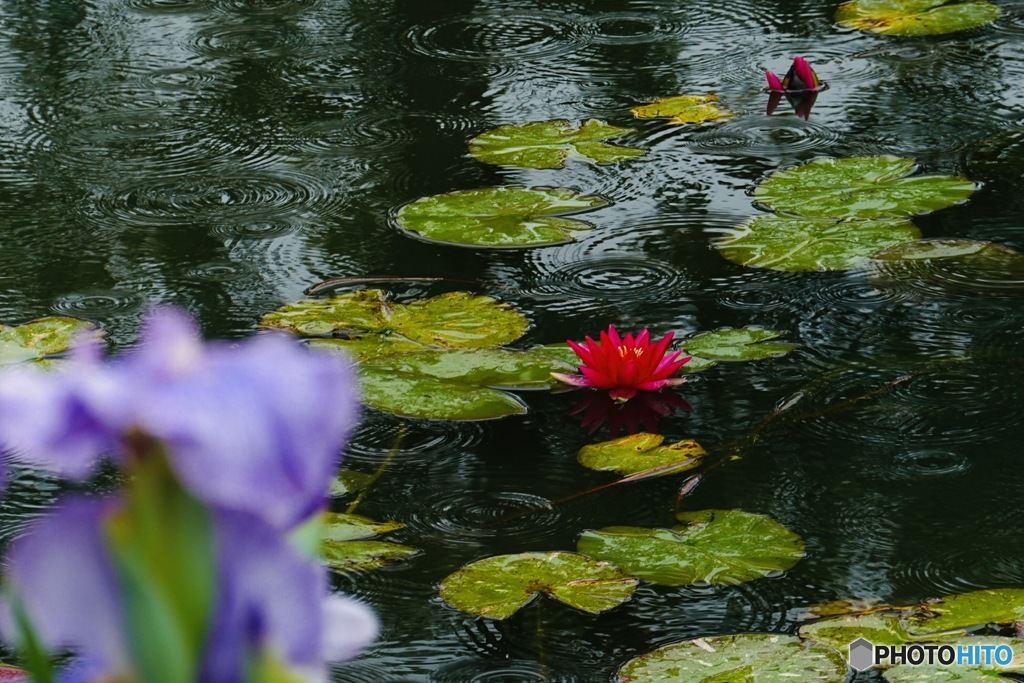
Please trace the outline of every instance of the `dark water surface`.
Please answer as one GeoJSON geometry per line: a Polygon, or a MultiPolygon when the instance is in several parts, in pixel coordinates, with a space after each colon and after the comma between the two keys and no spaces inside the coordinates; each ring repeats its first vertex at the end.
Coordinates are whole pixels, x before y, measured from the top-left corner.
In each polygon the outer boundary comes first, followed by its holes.
{"type": "MultiPolygon", "coordinates": [[[[476,1],[294,0],[4,0],[0,19],[0,320],[16,324],[42,315],[69,314],[100,322],[115,348],[131,345],[147,305],[170,301],[194,311],[211,337],[234,338],[254,333],[259,318],[324,279],[363,276],[445,277],[466,280],[525,311],[534,324],[523,343],[558,343],[608,326],[685,334],[727,326],[759,325],[781,330],[801,348],[780,360],[714,367],[685,389],[694,412],[665,419],[658,426],[671,439],[694,438],[710,448],[740,438],[800,389],[814,406],[829,406],[915,376],[854,406],[769,430],[745,458],[715,472],[687,504],[691,508],[735,508],[772,515],[805,537],[808,557],[785,575],[731,588],[642,588],[627,605],[595,617],[543,600],[505,622],[474,619],[448,608],[436,597],[436,583],[464,563],[493,554],[573,548],[580,530],[614,524],[671,525],[677,480],[640,484],[543,510],[548,503],[609,480],[575,464],[576,450],[608,434],[588,435],[571,411],[578,395],[527,395],[531,414],[486,424],[408,423],[402,447],[358,512],[409,525],[394,537],[425,550],[409,565],[337,579],[338,588],[372,602],[384,622],[382,637],[363,658],[336,671],[336,682],[609,682],[622,662],[655,647],[690,637],[747,631],[791,631],[805,605],[838,598],[908,601],[978,588],[1024,584],[1024,525],[1019,524],[1024,434],[1024,280],[933,266],[898,281],[865,273],[780,273],[732,265],[710,247],[711,238],[755,213],[749,190],[765,173],[819,156],[895,154],[917,158],[923,172],[962,174],[984,184],[967,204],[915,219],[925,236],[985,239],[1024,251],[1024,2],[1002,0],[1003,17],[993,26],[947,37],[899,39],[847,31],[831,24],[836,4],[795,0],[476,1]],[[497,252],[439,246],[411,239],[388,223],[394,208],[423,195],[501,184],[558,185],[607,196],[615,204],[587,216],[597,228],[568,246],[497,252]],[[651,151],[627,164],[538,171],[485,167],[467,156],[466,140],[498,124],[590,116],[638,129],[630,143],[651,151]],[[794,54],[805,55],[829,85],[806,122],[785,108],[765,117],[762,67],[784,72],[794,54]],[[714,92],[741,116],[708,128],[633,121],[628,107],[664,96],[714,92]]],[[[371,412],[347,454],[349,466],[370,472],[385,459],[403,421],[371,412]]],[[[3,537],[10,539],[52,494],[50,485],[24,478],[4,505],[3,537]]],[[[427,285],[400,289],[408,296],[440,292],[427,285]]]]}

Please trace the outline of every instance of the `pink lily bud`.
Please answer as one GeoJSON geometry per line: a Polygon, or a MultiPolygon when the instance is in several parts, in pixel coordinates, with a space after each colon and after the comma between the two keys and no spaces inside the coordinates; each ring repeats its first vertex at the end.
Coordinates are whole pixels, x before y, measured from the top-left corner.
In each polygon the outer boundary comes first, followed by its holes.
{"type": "Polygon", "coordinates": [[[784,88],[791,91],[802,90],[817,91],[820,85],[820,80],[814,70],[802,56],[796,56],[790,69],[783,81],[784,88]]]}
{"type": "Polygon", "coordinates": [[[780,92],[784,90],[782,83],[778,76],[771,71],[766,71],[765,74],[768,84],[770,90],[780,92]]]}

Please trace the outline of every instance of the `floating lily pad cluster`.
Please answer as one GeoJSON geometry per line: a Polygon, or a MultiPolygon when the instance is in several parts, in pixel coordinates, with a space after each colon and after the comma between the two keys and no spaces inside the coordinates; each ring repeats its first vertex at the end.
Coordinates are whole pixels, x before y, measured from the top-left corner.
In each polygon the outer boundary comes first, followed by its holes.
{"type": "Polygon", "coordinates": [[[769,576],[791,568],[804,555],[801,537],[766,516],[734,510],[705,510],[678,514],[681,525],[670,529],[650,529],[635,527],[611,527],[583,532],[577,544],[578,553],[554,552],[494,556],[473,562],[450,575],[441,584],[440,595],[448,604],[467,613],[499,619],[506,619],[539,594],[546,594],[566,604],[592,613],[610,609],[628,600],[640,580],[662,585],[675,586],[699,583],[721,585],[735,584],[769,576]]]}
{"type": "Polygon", "coordinates": [[[529,325],[522,313],[490,297],[454,292],[404,304],[390,301],[384,291],[372,289],[343,294],[326,299],[307,299],[284,307],[263,317],[261,326],[286,330],[307,337],[318,337],[309,343],[316,348],[345,353],[359,361],[358,370],[364,403],[380,410],[408,417],[454,420],[488,419],[527,412],[525,406],[510,390],[544,389],[553,385],[550,373],[576,370],[573,364],[545,347],[517,351],[502,347],[524,335],[529,325]]]}
{"type": "MultiPolygon", "coordinates": [[[[535,187],[500,186],[457,191],[420,198],[401,207],[395,212],[394,222],[405,231],[423,239],[447,244],[485,248],[515,248],[543,246],[573,241],[578,233],[593,228],[590,224],[568,216],[610,205],[609,200],[562,187],[535,187]]],[[[601,164],[621,162],[645,155],[647,150],[608,142],[635,133],[633,129],[591,119],[578,126],[567,120],[559,119],[499,126],[474,137],[469,143],[469,153],[481,163],[536,169],[562,169],[570,157],[601,164]]],[[[685,95],[656,101],[630,110],[636,118],[667,118],[669,124],[686,124],[710,122],[731,117],[732,113],[717,104],[715,95],[685,95]]]]}
{"type": "Polygon", "coordinates": [[[917,240],[921,233],[908,217],[938,210],[965,201],[976,189],[976,184],[964,178],[952,176],[910,176],[917,166],[912,159],[885,155],[873,157],[820,158],[796,167],[775,172],[756,187],[754,193],[756,200],[776,213],[751,218],[717,241],[717,247],[726,258],[742,265],[786,271],[848,270],[867,264],[871,257],[882,250],[917,240]]]}
{"type": "Polygon", "coordinates": [[[969,0],[965,2],[950,2],[946,0],[855,0],[839,6],[835,19],[840,25],[850,28],[897,36],[912,36],[944,34],[967,30],[991,23],[1000,17],[1001,11],[999,5],[983,0],[969,0]]]}
{"type": "Polygon", "coordinates": [[[1006,625],[1024,618],[1024,588],[978,591],[945,597],[937,601],[902,607],[879,605],[866,612],[840,615],[807,623],[800,628],[797,636],[760,633],[752,633],[693,639],[667,645],[628,661],[618,671],[618,683],[663,683],[670,680],[770,682],[792,680],[840,683],[848,678],[846,657],[849,644],[862,637],[876,645],[947,644],[956,647],[1008,645],[1015,654],[1009,665],[1000,667],[993,663],[945,667],[938,664],[917,666],[901,664],[884,669],[883,678],[892,683],[915,681],[992,681],[1002,673],[1018,673],[1024,671],[1023,639],[972,635],[978,629],[991,625],[1006,625]]]}
{"type": "Polygon", "coordinates": [[[368,539],[403,528],[404,524],[392,521],[380,522],[355,514],[329,512],[324,514],[324,522],[320,552],[322,560],[326,566],[340,573],[347,573],[370,570],[409,559],[420,553],[418,549],[401,544],[368,539]]]}

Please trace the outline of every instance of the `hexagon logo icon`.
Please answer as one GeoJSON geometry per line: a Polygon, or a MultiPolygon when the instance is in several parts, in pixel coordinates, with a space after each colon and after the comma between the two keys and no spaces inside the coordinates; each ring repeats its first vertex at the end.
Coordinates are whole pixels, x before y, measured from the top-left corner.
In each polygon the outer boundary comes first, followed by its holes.
{"type": "Polygon", "coordinates": [[[855,670],[859,672],[865,671],[873,665],[874,661],[874,647],[872,643],[862,637],[849,644],[849,649],[848,664],[855,670]]]}

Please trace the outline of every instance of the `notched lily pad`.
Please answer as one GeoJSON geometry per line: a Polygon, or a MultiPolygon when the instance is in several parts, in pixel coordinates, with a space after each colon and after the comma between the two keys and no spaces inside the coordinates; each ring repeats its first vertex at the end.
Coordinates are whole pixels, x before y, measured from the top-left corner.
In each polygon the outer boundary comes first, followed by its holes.
{"type": "Polygon", "coordinates": [[[93,323],[69,317],[43,317],[18,326],[9,326],[0,324],[0,365],[39,360],[68,350],[80,336],[92,336],[98,339],[102,336],[102,331],[93,323]]]}
{"type": "Polygon", "coordinates": [[[497,346],[516,340],[526,332],[529,323],[523,314],[491,297],[475,295],[464,292],[451,292],[405,304],[388,301],[385,291],[371,289],[342,294],[326,299],[307,299],[287,305],[264,316],[260,324],[264,328],[279,329],[310,337],[346,334],[357,338],[351,342],[354,355],[385,355],[416,349],[415,345],[456,348],[483,348],[497,346]],[[401,335],[396,339],[389,339],[389,335],[401,335]]]}
{"type": "Polygon", "coordinates": [[[559,360],[550,353],[537,350],[515,351],[504,349],[430,351],[391,356],[362,363],[359,367],[363,403],[376,409],[408,417],[449,420],[479,420],[526,413],[526,407],[520,400],[501,389],[522,390],[547,388],[554,384],[550,372],[572,372],[575,366],[559,360]]]}
{"type": "Polygon", "coordinates": [[[661,445],[665,438],[663,435],[644,432],[585,446],[578,452],[578,462],[586,468],[602,471],[611,471],[626,476],[660,467],[676,464],[676,466],[664,470],[662,474],[672,474],[700,467],[706,452],[696,441],[687,440],[666,446],[661,445]]]}
{"type": "Polygon", "coordinates": [[[581,194],[568,188],[493,187],[453,192],[421,198],[400,208],[395,219],[398,225],[428,240],[464,246],[491,247],[528,247],[572,242],[576,232],[591,229],[590,224],[566,216],[607,206],[609,202],[601,197],[581,194]]]}
{"type": "Polygon", "coordinates": [[[842,654],[830,648],[809,643],[794,636],[756,633],[702,638],[671,644],[635,658],[623,665],[618,672],[618,683],[673,683],[677,682],[712,683],[785,683],[798,681],[802,683],[840,683],[846,678],[847,664],[842,654]]]}
{"type": "Polygon", "coordinates": [[[952,3],[947,0],[856,0],[839,5],[836,16],[837,23],[848,28],[870,31],[890,35],[909,36],[945,34],[975,28],[995,21],[1002,14],[999,6],[993,3],[979,0],[956,3],[952,3]]]}
{"type": "Polygon", "coordinates": [[[505,125],[479,135],[469,142],[470,154],[483,163],[531,168],[562,168],[571,154],[575,154],[585,159],[598,163],[611,163],[629,159],[646,154],[645,150],[609,144],[602,141],[623,136],[635,132],[629,128],[615,126],[591,118],[578,128],[566,120],[556,120],[514,125],[505,125]]]}
{"type": "Polygon", "coordinates": [[[332,497],[338,497],[359,491],[365,488],[375,479],[373,474],[352,470],[347,468],[339,471],[336,477],[331,483],[329,494],[332,497]]]}
{"type": "Polygon", "coordinates": [[[920,238],[920,230],[909,221],[902,219],[842,221],[833,219],[808,218],[764,215],[749,219],[728,234],[716,240],[715,244],[725,258],[740,265],[792,272],[846,270],[866,265],[874,254],[883,249],[920,238]]]}
{"type": "Polygon", "coordinates": [[[788,570],[804,556],[804,546],[801,537],[767,516],[735,510],[704,510],[680,513],[677,517],[683,524],[672,529],[619,526],[586,531],[581,535],[577,547],[579,552],[614,563],[630,573],[652,583],[673,586],[701,583],[724,585],[742,583],[788,570]]]}
{"type": "Polygon", "coordinates": [[[347,573],[371,570],[405,561],[418,555],[421,551],[410,546],[381,541],[366,540],[337,541],[325,541],[321,546],[321,561],[330,569],[339,573],[347,573]]]}
{"type": "Polygon", "coordinates": [[[697,334],[684,340],[680,344],[688,354],[704,359],[716,361],[743,361],[769,359],[784,355],[795,349],[798,345],[791,343],[768,341],[782,336],[783,332],[753,327],[729,328],[697,334]]]}
{"type": "Polygon", "coordinates": [[[611,564],[574,553],[555,551],[551,552],[532,552],[491,557],[468,564],[444,579],[440,586],[440,596],[451,606],[464,612],[496,619],[508,618],[540,594],[545,594],[572,607],[591,613],[598,613],[620,605],[633,595],[638,581],[611,564]]]}
{"type": "Polygon", "coordinates": [[[982,590],[947,596],[925,606],[932,615],[914,616],[907,619],[906,624],[908,632],[915,635],[931,635],[951,631],[956,631],[993,623],[1002,624],[1024,619],[1024,588],[1003,588],[1001,589],[982,590]]]}
{"type": "Polygon", "coordinates": [[[886,155],[871,157],[833,158],[818,158],[802,165],[774,172],[755,188],[754,195],[757,200],[776,211],[808,217],[842,219],[872,219],[911,216],[939,210],[964,201],[977,189],[977,185],[968,179],[954,176],[908,176],[916,167],[915,160],[886,155]]]}
{"type": "Polygon", "coordinates": [[[676,124],[704,123],[733,117],[733,113],[721,107],[716,103],[719,98],[715,95],[683,95],[658,100],[652,103],[635,107],[630,110],[633,115],[638,118],[669,118],[669,123],[676,124]]]}
{"type": "Polygon", "coordinates": [[[396,521],[378,522],[364,516],[346,513],[326,512],[324,516],[323,526],[321,534],[324,541],[331,541],[340,542],[370,538],[402,528],[406,525],[396,521]]]}

